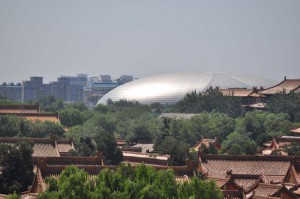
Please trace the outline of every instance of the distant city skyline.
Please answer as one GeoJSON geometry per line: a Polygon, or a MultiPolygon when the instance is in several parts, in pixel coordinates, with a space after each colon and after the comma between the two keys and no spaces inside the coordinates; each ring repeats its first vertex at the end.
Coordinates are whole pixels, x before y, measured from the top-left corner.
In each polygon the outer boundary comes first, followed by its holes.
{"type": "Polygon", "coordinates": [[[256,0],[248,1],[234,0],[224,1],[220,0],[210,1],[193,0],[189,1],[170,0],[160,1],[108,1],[96,0],[81,1],[77,0],[53,1],[35,1],[31,0],[23,1],[2,0],[0,6],[0,82],[20,82],[24,80],[29,80],[30,76],[44,76],[44,83],[51,81],[56,81],[59,76],[73,76],[80,73],[84,73],[91,77],[109,73],[113,79],[125,74],[140,78],[164,73],[197,71],[204,72],[220,72],[240,74],[254,74],[280,81],[286,76],[290,78],[300,78],[300,1],[296,0],[283,1],[279,0],[256,0]]]}

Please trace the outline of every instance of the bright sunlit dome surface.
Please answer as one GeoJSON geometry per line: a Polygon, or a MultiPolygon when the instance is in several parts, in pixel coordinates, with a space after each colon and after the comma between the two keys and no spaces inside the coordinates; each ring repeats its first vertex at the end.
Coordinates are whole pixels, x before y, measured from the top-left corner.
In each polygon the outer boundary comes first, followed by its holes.
{"type": "Polygon", "coordinates": [[[98,104],[106,104],[107,100],[117,101],[122,99],[138,101],[143,104],[159,103],[164,104],[174,104],[183,98],[185,94],[192,91],[205,92],[208,88],[213,87],[213,88],[218,87],[221,89],[234,88],[253,88],[254,86],[267,88],[275,85],[279,82],[273,80],[254,75],[242,75],[222,73],[200,72],[186,72],[182,73],[164,74],[143,78],[127,83],[114,89],[102,97],[98,102],[98,104]]]}

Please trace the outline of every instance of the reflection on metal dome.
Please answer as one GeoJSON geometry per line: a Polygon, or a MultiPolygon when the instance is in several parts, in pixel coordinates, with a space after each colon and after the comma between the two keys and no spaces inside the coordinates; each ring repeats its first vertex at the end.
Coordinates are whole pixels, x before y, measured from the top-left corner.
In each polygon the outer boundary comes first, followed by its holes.
{"type": "Polygon", "coordinates": [[[251,88],[255,86],[260,87],[270,87],[278,83],[274,80],[268,79],[254,75],[237,75],[222,73],[194,72],[187,72],[183,73],[165,74],[143,78],[125,84],[114,89],[102,97],[98,102],[98,104],[106,104],[108,99],[115,101],[122,99],[138,101],[143,104],[149,104],[157,102],[164,104],[172,104],[177,102],[184,97],[185,94],[192,91],[202,92],[206,91],[210,87],[219,87],[223,89],[230,88],[251,88]]]}

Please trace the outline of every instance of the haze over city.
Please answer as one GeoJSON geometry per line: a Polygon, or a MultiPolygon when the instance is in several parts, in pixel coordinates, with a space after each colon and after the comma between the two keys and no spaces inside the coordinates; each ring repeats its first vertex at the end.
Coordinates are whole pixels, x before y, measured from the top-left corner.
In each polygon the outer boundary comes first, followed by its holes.
{"type": "Polygon", "coordinates": [[[291,78],[299,78],[300,53],[300,1],[295,0],[283,1],[274,0],[256,1],[242,1],[238,0],[224,1],[176,1],[172,0],[158,1],[76,1],[72,0],[58,1],[16,1],[2,0],[0,4],[0,82],[19,82],[35,75],[44,77],[45,81],[54,81],[59,75],[75,75],[79,73],[85,73],[91,76],[98,76],[102,74],[111,74],[114,78],[126,73],[137,77],[143,77],[163,73],[189,71],[204,71],[250,74],[255,74],[281,81],[285,75],[291,78]]]}

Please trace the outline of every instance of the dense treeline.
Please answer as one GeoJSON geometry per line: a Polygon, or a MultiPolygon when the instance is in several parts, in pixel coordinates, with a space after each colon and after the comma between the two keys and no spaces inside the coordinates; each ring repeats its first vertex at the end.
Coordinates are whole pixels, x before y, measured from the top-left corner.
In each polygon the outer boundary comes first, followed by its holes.
{"type": "Polygon", "coordinates": [[[217,89],[210,89],[204,94],[193,92],[187,94],[181,101],[174,105],[153,104],[150,106],[142,105],[137,102],[122,100],[116,102],[108,101],[108,105],[98,105],[92,110],[81,103],[64,104],[51,96],[43,98],[38,101],[43,111],[53,111],[58,113],[63,126],[69,129],[66,134],[60,125],[47,122],[29,122],[13,116],[0,116],[0,136],[17,136],[44,137],[51,133],[57,136],[65,136],[73,139],[78,150],[73,155],[94,155],[97,150],[102,151],[105,157],[106,163],[117,164],[122,158],[121,153],[116,146],[116,139],[125,139],[128,144],[143,143],[155,143],[155,151],[161,153],[168,153],[172,156],[171,165],[184,164],[185,158],[189,157],[188,148],[196,144],[200,138],[218,138],[223,147],[218,153],[241,154],[254,154],[259,147],[265,142],[271,140],[272,136],[279,135],[288,135],[289,130],[292,126],[297,127],[292,121],[298,121],[299,113],[299,94],[295,93],[286,94],[279,93],[268,99],[267,111],[261,111],[245,112],[240,105],[240,99],[230,96],[225,96],[217,89]],[[189,120],[169,119],[166,124],[153,110],[164,112],[189,112],[198,114],[189,120]]]}
{"type": "Polygon", "coordinates": [[[298,122],[300,122],[300,92],[296,93],[295,92],[291,92],[287,94],[286,93],[285,91],[281,92],[280,92],[270,97],[267,101],[267,110],[274,113],[286,113],[290,115],[291,121],[298,122]]]}
{"type": "Polygon", "coordinates": [[[54,198],[104,198],[102,199],[119,198],[129,199],[142,198],[147,199],[154,198],[165,199],[180,198],[217,199],[225,198],[214,182],[203,181],[196,177],[194,177],[189,181],[178,183],[177,184],[173,170],[157,170],[151,167],[141,164],[134,169],[129,165],[121,164],[116,171],[105,169],[101,171],[97,177],[93,178],[89,178],[86,172],[74,166],[66,168],[61,174],[58,179],[52,178],[46,179],[49,186],[48,190],[38,196],[39,199],[54,198]]]}
{"type": "Polygon", "coordinates": [[[11,194],[15,192],[19,194],[27,190],[32,183],[34,175],[33,170],[33,165],[31,160],[32,150],[32,144],[21,142],[14,145],[0,144],[0,194],[11,194]]]}
{"type": "Polygon", "coordinates": [[[0,115],[0,137],[15,137],[13,136],[22,137],[45,137],[51,135],[49,134],[53,134],[57,136],[63,136],[65,132],[64,128],[60,125],[60,124],[48,121],[31,121],[12,115],[0,115]]]}
{"type": "Polygon", "coordinates": [[[211,112],[213,111],[227,114],[228,115],[233,118],[241,116],[243,112],[241,100],[241,98],[239,98],[232,96],[225,96],[220,92],[218,88],[214,89],[213,88],[209,88],[205,93],[203,93],[194,91],[186,94],[184,98],[178,102],[175,106],[175,110],[179,112],[190,113],[199,113],[204,111],[211,112]]]}

